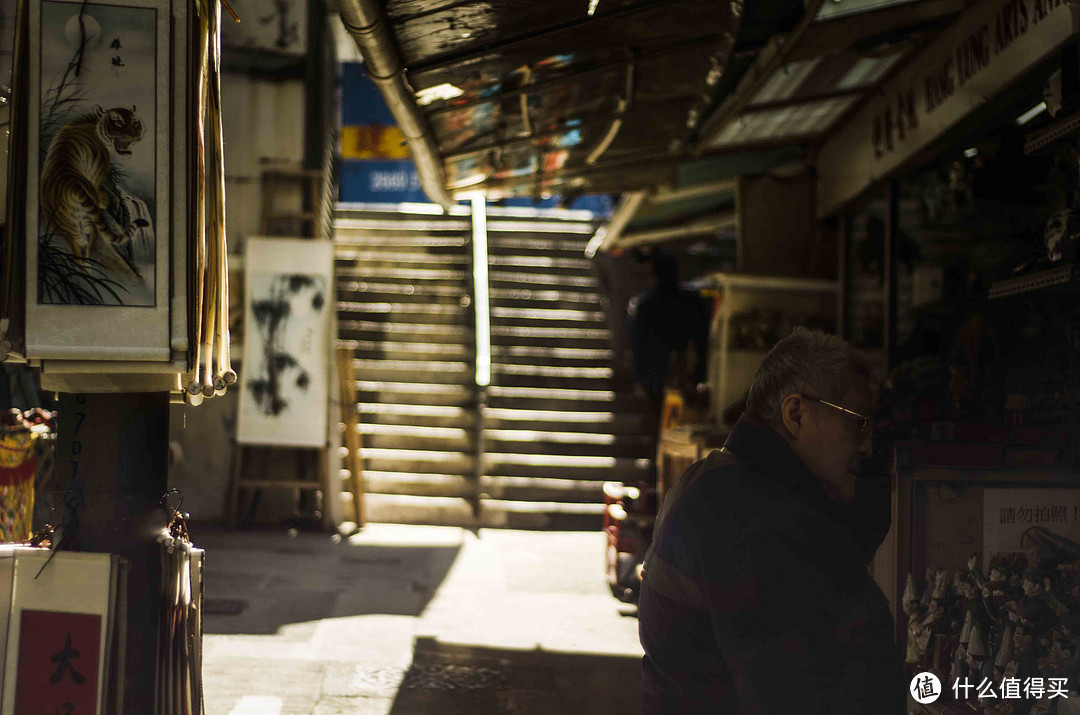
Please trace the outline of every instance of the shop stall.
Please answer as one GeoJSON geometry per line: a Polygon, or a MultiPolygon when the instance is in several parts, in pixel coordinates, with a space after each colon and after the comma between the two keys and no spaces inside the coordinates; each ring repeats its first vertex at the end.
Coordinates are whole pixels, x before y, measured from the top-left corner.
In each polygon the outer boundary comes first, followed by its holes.
{"type": "Polygon", "coordinates": [[[1080,179],[1076,27],[1070,6],[1020,1],[975,4],[881,86],[881,91],[834,132],[817,154],[819,218],[837,223],[841,236],[841,334],[877,362],[886,377],[879,406],[876,453],[892,474],[892,527],[870,568],[891,604],[911,686],[910,712],[1068,712],[1079,697],[1080,551],[1080,463],[1078,455],[1080,339],[1075,266],[1080,179]],[[936,676],[939,692],[927,694],[925,674],[936,676]]]}

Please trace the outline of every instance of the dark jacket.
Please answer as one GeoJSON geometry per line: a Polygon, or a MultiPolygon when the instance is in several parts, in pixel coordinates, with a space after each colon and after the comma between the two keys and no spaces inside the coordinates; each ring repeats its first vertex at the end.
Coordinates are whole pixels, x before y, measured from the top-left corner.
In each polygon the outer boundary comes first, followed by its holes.
{"type": "Polygon", "coordinates": [[[847,511],[833,504],[791,448],[775,433],[744,420],[735,426],[724,448],[691,467],[666,499],[645,564],[639,603],[639,631],[643,648],[643,715],[666,713],[700,713],[837,714],[868,715],[904,713],[906,696],[892,618],[883,594],[867,573],[866,547],[847,524],[847,511]]]}

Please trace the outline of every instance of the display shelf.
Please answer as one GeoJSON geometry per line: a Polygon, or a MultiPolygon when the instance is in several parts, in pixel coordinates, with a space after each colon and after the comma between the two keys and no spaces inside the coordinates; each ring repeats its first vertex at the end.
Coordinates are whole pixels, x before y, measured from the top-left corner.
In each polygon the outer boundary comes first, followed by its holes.
{"type": "Polygon", "coordinates": [[[716,272],[704,276],[694,281],[692,287],[702,290],[725,288],[736,288],[769,291],[794,292],[839,293],[839,283],[833,280],[736,274],[724,272],[716,272]]]}
{"type": "MultiPolygon", "coordinates": [[[[717,309],[710,335],[709,376],[711,407],[718,426],[722,426],[722,415],[727,408],[741,399],[748,389],[759,364],[769,349],[734,347],[733,342],[747,342],[735,339],[733,320],[740,312],[759,310],[790,317],[795,314],[818,323],[827,323],[835,320],[840,287],[837,281],[794,277],[751,275],[716,272],[703,277],[692,283],[697,289],[717,292],[717,309]]],[[[775,327],[749,342],[753,344],[765,340],[769,345],[785,335],[776,335],[775,327]]]]}
{"type": "Polygon", "coordinates": [[[1027,275],[993,282],[989,290],[989,299],[995,299],[1028,292],[1071,283],[1077,279],[1076,265],[1072,263],[1040,271],[1027,275]]]}
{"type": "Polygon", "coordinates": [[[1080,471],[1063,466],[1047,467],[997,467],[993,468],[966,466],[943,467],[939,466],[917,466],[910,468],[909,477],[913,482],[942,483],[959,482],[965,484],[1043,486],[1080,485],[1080,471]]]}
{"type": "Polygon", "coordinates": [[[1024,148],[1025,154],[1030,154],[1047,145],[1080,130],[1080,113],[1076,113],[1057,121],[1045,128],[1026,134],[1024,148]]]}

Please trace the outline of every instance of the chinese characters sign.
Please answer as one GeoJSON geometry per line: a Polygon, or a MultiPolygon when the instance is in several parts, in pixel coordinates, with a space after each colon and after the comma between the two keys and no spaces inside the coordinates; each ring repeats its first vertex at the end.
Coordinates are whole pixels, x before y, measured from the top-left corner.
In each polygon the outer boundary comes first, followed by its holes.
{"type": "Polygon", "coordinates": [[[97,711],[97,697],[101,616],[94,614],[85,614],[24,610],[21,615],[21,634],[18,652],[17,685],[14,711],[16,715],[95,715],[97,711]]]}
{"type": "Polygon", "coordinates": [[[997,553],[1022,551],[1021,537],[1030,527],[1039,526],[1075,541],[1080,541],[1080,489],[1002,489],[985,489],[983,500],[983,534],[984,564],[988,562],[997,553]]]}
{"type": "Polygon", "coordinates": [[[903,165],[1061,46],[1076,30],[1069,4],[1063,0],[997,0],[970,4],[967,10],[923,51],[912,59],[904,58],[902,69],[873,93],[872,98],[825,143],[818,157],[818,215],[831,214],[874,183],[901,169],[903,165]]]}

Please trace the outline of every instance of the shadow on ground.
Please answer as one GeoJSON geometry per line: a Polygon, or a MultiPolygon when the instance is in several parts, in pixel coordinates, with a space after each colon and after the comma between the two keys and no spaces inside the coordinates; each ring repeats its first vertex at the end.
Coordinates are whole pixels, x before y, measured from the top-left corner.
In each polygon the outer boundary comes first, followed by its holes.
{"type": "Polygon", "coordinates": [[[195,536],[193,541],[207,552],[204,594],[204,631],[208,634],[277,634],[288,624],[304,624],[309,628],[322,619],[374,614],[419,616],[446,577],[460,550],[461,543],[405,545],[358,544],[333,539],[330,535],[303,533],[292,536],[278,532],[237,532],[213,531],[195,536]]]}
{"type": "Polygon", "coordinates": [[[582,715],[618,713],[628,715],[639,713],[641,704],[640,658],[636,657],[499,649],[444,644],[432,638],[418,638],[415,643],[412,664],[402,679],[389,715],[418,715],[423,712],[443,715],[485,715],[489,713],[513,713],[519,715],[547,715],[551,713],[571,713],[582,715]]]}

